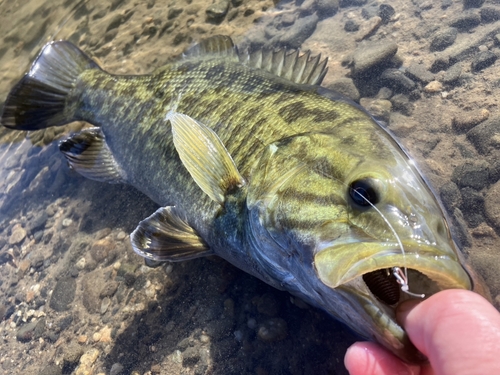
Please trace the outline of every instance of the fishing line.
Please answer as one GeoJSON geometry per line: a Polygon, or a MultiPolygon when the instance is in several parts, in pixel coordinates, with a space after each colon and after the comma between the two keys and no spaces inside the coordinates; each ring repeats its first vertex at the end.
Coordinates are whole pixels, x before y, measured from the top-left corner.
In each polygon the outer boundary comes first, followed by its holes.
{"type": "Polygon", "coordinates": [[[403,272],[399,266],[392,267],[392,273],[396,280],[401,286],[401,290],[405,293],[411,296],[419,298],[425,298],[425,294],[417,294],[409,291],[408,278],[406,263],[406,254],[402,243],[396,231],[387,218],[383,215],[381,211],[358,191],[347,187],[350,189],[356,194],[360,196],[364,200],[380,215],[391,231],[396,239],[401,250],[403,257],[403,272]]]}

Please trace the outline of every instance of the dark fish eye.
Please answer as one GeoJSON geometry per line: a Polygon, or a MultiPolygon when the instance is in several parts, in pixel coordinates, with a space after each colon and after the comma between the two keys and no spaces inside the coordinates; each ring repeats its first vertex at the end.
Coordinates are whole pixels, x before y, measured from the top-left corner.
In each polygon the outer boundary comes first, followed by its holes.
{"type": "Polygon", "coordinates": [[[361,179],[359,180],[353,181],[349,187],[349,193],[352,200],[356,205],[364,207],[377,204],[379,201],[379,197],[373,182],[369,179],[361,179]]]}

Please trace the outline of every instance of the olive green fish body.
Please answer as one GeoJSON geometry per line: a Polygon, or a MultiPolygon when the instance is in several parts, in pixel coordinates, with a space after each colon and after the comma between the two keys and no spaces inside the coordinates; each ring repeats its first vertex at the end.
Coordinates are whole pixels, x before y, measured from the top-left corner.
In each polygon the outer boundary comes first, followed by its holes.
{"type": "Polygon", "coordinates": [[[216,254],[279,289],[286,290],[327,311],[367,338],[377,340],[408,362],[424,361],[395,320],[395,308],[404,300],[433,294],[444,288],[473,288],[449,231],[442,209],[411,160],[387,132],[363,109],[337,94],[317,85],[325,74],[326,61],[284,51],[262,51],[252,55],[237,55],[229,38],[215,37],[201,44],[183,60],[165,66],[148,76],[117,76],[106,73],[69,42],[56,42],[46,46],[27,75],[11,90],[2,115],[2,124],[10,128],[31,130],[64,124],[73,120],[84,120],[96,126],[71,137],[61,143],[60,148],[73,168],[86,177],[113,183],[127,182],[141,191],[163,207],[140,223],[131,236],[134,251],[149,259],[175,261],[216,254]]]}

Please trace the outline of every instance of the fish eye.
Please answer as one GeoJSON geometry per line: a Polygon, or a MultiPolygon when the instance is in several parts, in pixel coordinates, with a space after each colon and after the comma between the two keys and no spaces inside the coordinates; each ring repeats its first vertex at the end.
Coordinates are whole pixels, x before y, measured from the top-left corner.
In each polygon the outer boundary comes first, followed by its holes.
{"type": "Polygon", "coordinates": [[[349,189],[349,193],[352,200],[356,205],[360,206],[365,207],[377,204],[379,201],[379,196],[376,189],[374,182],[370,179],[362,179],[354,181],[350,184],[349,189]]]}

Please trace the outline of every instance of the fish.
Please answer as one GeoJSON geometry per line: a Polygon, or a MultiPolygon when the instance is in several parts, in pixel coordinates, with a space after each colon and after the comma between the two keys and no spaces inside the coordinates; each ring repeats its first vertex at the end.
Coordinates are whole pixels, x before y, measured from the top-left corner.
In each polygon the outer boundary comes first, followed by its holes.
{"type": "Polygon", "coordinates": [[[71,168],[87,178],[103,182],[130,184],[161,206],[137,225],[130,238],[134,251],[151,262],[173,262],[216,255],[274,287],[283,290],[330,314],[366,339],[376,341],[410,364],[427,361],[411,342],[403,327],[396,321],[396,309],[405,300],[426,298],[446,288],[479,290],[479,285],[451,235],[449,224],[441,204],[406,151],[381,123],[355,102],[320,85],[327,72],[327,59],[297,50],[264,48],[251,52],[240,52],[229,36],[213,36],[189,48],[180,59],[145,75],[115,75],[107,72],[69,41],[54,41],[45,45],[27,73],[12,89],[5,102],[0,121],[5,128],[32,131],[83,120],[93,126],[71,135],[58,145],[71,168]]]}

